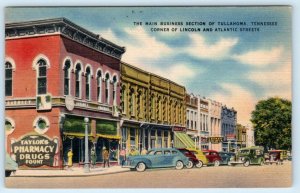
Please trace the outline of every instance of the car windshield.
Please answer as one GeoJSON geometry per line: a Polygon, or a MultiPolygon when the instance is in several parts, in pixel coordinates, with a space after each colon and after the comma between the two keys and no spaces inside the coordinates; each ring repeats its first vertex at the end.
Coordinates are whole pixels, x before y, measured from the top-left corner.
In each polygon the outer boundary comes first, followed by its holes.
{"type": "Polygon", "coordinates": [[[249,152],[249,150],[240,150],[240,153],[243,154],[248,154],[249,152]]]}
{"type": "Polygon", "coordinates": [[[153,150],[149,150],[151,151],[148,151],[147,155],[154,155],[155,151],[153,150]]]}

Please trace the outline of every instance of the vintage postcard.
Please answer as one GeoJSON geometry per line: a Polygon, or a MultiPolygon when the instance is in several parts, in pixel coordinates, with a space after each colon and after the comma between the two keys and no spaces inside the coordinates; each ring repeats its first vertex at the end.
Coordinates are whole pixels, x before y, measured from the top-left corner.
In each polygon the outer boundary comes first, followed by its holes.
{"type": "Polygon", "coordinates": [[[7,188],[271,188],[292,186],[292,94],[291,72],[292,68],[291,6],[223,6],[214,7],[188,6],[166,7],[6,7],[5,12],[5,167],[5,184],[7,188]]]}

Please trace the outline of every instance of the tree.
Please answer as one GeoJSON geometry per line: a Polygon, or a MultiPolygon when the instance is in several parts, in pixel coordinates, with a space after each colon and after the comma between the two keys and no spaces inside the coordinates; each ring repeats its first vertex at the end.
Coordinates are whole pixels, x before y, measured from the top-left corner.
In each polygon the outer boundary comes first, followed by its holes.
{"type": "Polygon", "coordinates": [[[292,109],[292,105],[291,101],[275,97],[274,98],[270,98],[266,100],[262,100],[257,103],[255,109],[252,113],[251,122],[253,123],[255,140],[255,144],[258,145],[264,146],[265,149],[271,149],[269,148],[280,149],[284,149],[291,150],[291,125],[292,109]]]}

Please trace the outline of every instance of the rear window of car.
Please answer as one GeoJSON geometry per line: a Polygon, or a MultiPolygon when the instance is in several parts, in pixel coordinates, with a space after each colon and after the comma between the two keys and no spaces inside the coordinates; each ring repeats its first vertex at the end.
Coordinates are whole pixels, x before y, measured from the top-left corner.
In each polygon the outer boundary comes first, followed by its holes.
{"type": "Polygon", "coordinates": [[[178,152],[173,150],[172,153],[173,154],[178,154],[178,152]]]}
{"type": "Polygon", "coordinates": [[[169,150],[165,150],[164,153],[166,155],[170,155],[171,153],[171,151],[169,150]]]}
{"type": "Polygon", "coordinates": [[[148,154],[149,155],[153,155],[155,151],[151,150],[153,151],[149,151],[148,154]]]}
{"type": "Polygon", "coordinates": [[[162,153],[162,151],[157,151],[153,154],[156,155],[161,155],[162,153]]]}

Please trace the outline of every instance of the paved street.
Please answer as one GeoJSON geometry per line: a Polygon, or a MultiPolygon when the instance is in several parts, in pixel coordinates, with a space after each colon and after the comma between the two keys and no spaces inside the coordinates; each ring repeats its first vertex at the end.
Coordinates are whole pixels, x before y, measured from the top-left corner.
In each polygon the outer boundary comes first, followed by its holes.
{"type": "Polygon", "coordinates": [[[147,170],[144,172],[128,172],[95,176],[77,177],[10,177],[5,179],[6,185],[8,187],[21,188],[203,188],[212,187],[216,188],[221,187],[287,187],[291,186],[292,166],[291,162],[285,162],[285,165],[278,165],[252,166],[246,167],[238,166],[232,167],[228,166],[212,167],[208,167],[189,169],[177,170],[173,169],[147,170]]]}

